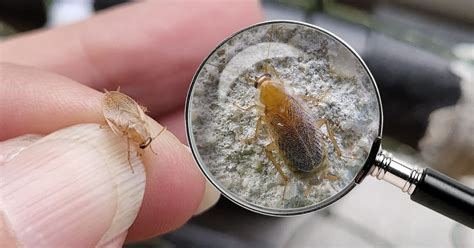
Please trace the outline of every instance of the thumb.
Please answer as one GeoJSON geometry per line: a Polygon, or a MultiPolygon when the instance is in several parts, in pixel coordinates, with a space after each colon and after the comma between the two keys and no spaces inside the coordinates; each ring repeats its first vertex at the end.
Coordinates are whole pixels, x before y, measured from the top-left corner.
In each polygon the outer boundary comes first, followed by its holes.
{"type": "Polygon", "coordinates": [[[0,244],[4,247],[98,247],[107,246],[120,247],[124,242],[128,229],[137,216],[144,195],[145,183],[145,174],[143,165],[132,150],[131,162],[135,173],[130,170],[127,157],[127,149],[120,137],[113,135],[109,128],[101,128],[96,124],[81,124],[57,131],[44,137],[29,135],[0,143],[0,244]]]}

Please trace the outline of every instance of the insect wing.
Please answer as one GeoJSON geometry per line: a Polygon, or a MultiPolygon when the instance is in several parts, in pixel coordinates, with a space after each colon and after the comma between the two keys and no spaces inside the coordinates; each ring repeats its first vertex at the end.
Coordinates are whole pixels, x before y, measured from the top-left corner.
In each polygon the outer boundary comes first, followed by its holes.
{"type": "Polygon", "coordinates": [[[286,160],[297,170],[305,172],[312,172],[320,165],[323,159],[323,149],[322,136],[315,124],[314,118],[307,114],[302,106],[294,100],[291,100],[286,112],[270,116],[270,124],[273,136],[280,150],[285,157],[286,160]]]}
{"type": "Polygon", "coordinates": [[[136,102],[131,98],[119,92],[115,91],[105,93],[103,101],[103,114],[108,124],[116,135],[118,133],[123,133],[126,129],[135,123],[141,122],[144,118],[144,114],[142,110],[136,102]]]}

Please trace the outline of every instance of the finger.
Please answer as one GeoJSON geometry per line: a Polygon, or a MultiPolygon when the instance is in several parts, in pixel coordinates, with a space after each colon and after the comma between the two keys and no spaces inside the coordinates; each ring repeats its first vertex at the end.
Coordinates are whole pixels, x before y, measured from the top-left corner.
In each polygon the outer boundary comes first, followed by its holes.
{"type": "Polygon", "coordinates": [[[46,134],[58,129],[68,126],[80,123],[103,123],[104,121],[101,115],[101,93],[73,81],[65,77],[31,68],[10,64],[0,63],[0,140],[4,140],[28,133],[46,134]]]}
{"type": "MultiPolygon", "coordinates": [[[[12,137],[11,133],[18,135],[31,132],[48,133],[65,126],[57,124],[69,125],[85,122],[100,122],[103,118],[101,112],[101,94],[61,76],[32,69],[11,65],[2,65],[2,72],[0,96],[2,100],[0,114],[13,123],[7,123],[4,118],[0,119],[1,126],[8,127],[10,132],[3,133],[3,138],[12,137]],[[48,118],[29,109],[31,103],[39,109],[37,110],[53,114],[48,118]],[[23,87],[33,80],[45,83],[31,85],[22,92],[23,87]],[[13,109],[16,115],[4,110],[13,109]],[[44,90],[44,85],[49,90],[44,90]],[[13,95],[17,97],[8,98],[13,95]],[[28,92],[37,92],[36,94],[28,92]]],[[[204,189],[204,179],[195,166],[188,149],[184,146],[169,132],[165,132],[152,142],[153,147],[159,155],[155,156],[146,149],[145,158],[147,184],[142,206],[130,234],[131,239],[136,239],[153,236],[173,229],[182,224],[196,212],[201,200],[204,189]]],[[[162,129],[157,123],[151,123],[153,134],[162,129]]],[[[121,142],[122,146],[126,146],[126,142],[121,142]]],[[[48,146],[46,150],[53,148],[48,146]]],[[[0,149],[1,152],[8,149],[0,149]]]]}
{"type": "MultiPolygon", "coordinates": [[[[184,122],[185,124],[184,117],[184,112],[181,107],[179,110],[175,111],[164,116],[160,117],[159,122],[164,126],[169,127],[169,131],[171,131],[184,145],[188,142],[186,137],[186,133],[184,122]]],[[[203,212],[216,203],[220,196],[219,192],[210,182],[206,180],[206,191],[203,199],[200,206],[196,212],[198,214],[203,212]]]]}
{"type": "Polygon", "coordinates": [[[185,121],[183,107],[181,107],[176,110],[163,115],[158,118],[158,121],[164,126],[168,127],[168,128],[183,144],[187,144],[185,125],[185,121]]]}
{"type": "MultiPolygon", "coordinates": [[[[173,135],[167,131],[157,137],[151,144],[157,155],[154,154],[147,149],[145,151],[145,164],[150,165],[146,167],[147,175],[146,195],[156,196],[145,200],[135,223],[131,228],[127,239],[132,241],[146,239],[166,232],[177,228],[187,221],[192,215],[175,214],[178,213],[189,213],[193,214],[198,211],[198,207],[202,198],[204,187],[204,180],[193,161],[190,151],[173,135]],[[159,159],[160,167],[152,165],[157,163],[159,159]],[[160,166],[166,160],[166,166],[160,166]],[[194,187],[189,187],[189,185],[194,185],[194,187]],[[192,197],[197,195],[201,197],[192,197]]],[[[163,127],[150,118],[148,120],[152,135],[160,132],[163,127]]]]}
{"type": "Polygon", "coordinates": [[[1,60],[38,67],[61,74],[97,89],[115,89],[119,84],[125,92],[138,99],[155,114],[166,112],[182,104],[191,78],[198,65],[209,51],[227,36],[243,27],[260,20],[261,16],[258,1],[151,1],[129,4],[106,11],[80,23],[61,28],[27,34],[8,40],[0,45],[2,56],[1,60]]]}
{"type": "Polygon", "coordinates": [[[57,131],[44,137],[26,136],[0,143],[0,199],[1,223],[0,236],[10,236],[3,244],[23,247],[99,247],[125,240],[127,230],[135,219],[141,205],[145,188],[145,176],[143,164],[136,156],[130,159],[136,173],[130,173],[127,156],[127,147],[122,145],[120,137],[115,136],[110,130],[102,129],[96,124],[80,124],[57,131]]]}

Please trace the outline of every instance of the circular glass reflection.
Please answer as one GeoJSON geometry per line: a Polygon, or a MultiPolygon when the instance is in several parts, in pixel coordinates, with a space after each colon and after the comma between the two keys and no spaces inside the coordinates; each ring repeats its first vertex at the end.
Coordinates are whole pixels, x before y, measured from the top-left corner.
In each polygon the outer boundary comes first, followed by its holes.
{"type": "Polygon", "coordinates": [[[307,24],[292,22],[267,22],[250,27],[235,34],[218,46],[205,60],[196,74],[189,92],[186,117],[189,141],[195,158],[205,174],[223,194],[235,202],[257,212],[276,215],[296,214],[320,208],[334,201],[353,187],[355,177],[365,163],[373,141],[381,133],[381,113],[377,89],[369,72],[355,53],[342,42],[327,32],[307,24]]]}

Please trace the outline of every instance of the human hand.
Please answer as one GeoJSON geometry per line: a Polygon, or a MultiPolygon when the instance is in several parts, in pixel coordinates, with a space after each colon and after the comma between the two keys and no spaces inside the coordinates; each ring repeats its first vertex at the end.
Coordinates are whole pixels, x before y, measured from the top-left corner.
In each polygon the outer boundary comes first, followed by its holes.
{"type": "MultiPolygon", "coordinates": [[[[80,123],[104,123],[101,109],[102,89],[115,90],[119,84],[124,92],[149,108],[151,116],[170,129],[151,144],[159,155],[145,153],[146,183],[144,197],[136,219],[128,231],[118,233],[107,240],[100,240],[109,228],[118,202],[128,201],[113,193],[115,187],[106,183],[114,180],[103,163],[108,157],[71,141],[69,129],[37,146],[39,137],[23,138],[2,142],[0,148],[0,244],[4,247],[19,245],[70,246],[80,247],[102,245],[121,246],[124,241],[138,241],[178,228],[194,214],[207,208],[215,202],[218,194],[205,185],[205,181],[196,167],[187,148],[180,143],[184,140],[183,105],[187,88],[193,73],[204,56],[221,40],[231,33],[260,19],[259,5],[254,1],[240,1],[228,2],[152,1],[124,5],[101,13],[83,22],[60,28],[21,35],[0,43],[0,61],[5,63],[0,65],[0,141],[30,133],[45,134],[80,123]],[[172,133],[181,138],[180,142],[172,133]]],[[[97,139],[88,129],[79,129],[83,138],[97,139]]],[[[161,130],[158,123],[150,122],[152,131],[161,130]]]]}

